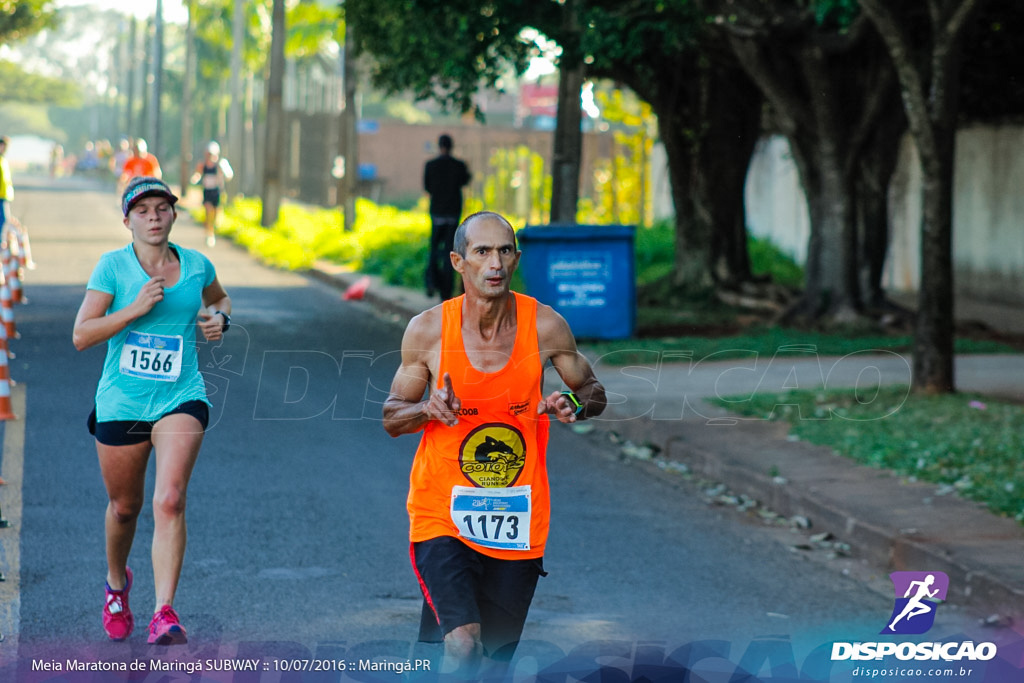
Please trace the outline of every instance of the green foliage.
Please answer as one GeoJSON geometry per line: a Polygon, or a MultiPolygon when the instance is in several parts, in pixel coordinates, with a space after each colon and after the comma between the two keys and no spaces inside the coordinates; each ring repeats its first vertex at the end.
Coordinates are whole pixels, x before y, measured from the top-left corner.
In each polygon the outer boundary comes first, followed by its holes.
{"type": "Polygon", "coordinates": [[[588,28],[582,38],[584,51],[590,64],[600,73],[624,70],[631,72],[640,80],[653,83],[659,79],[658,67],[666,61],[691,52],[696,48],[702,32],[701,16],[696,3],[691,0],[642,0],[638,2],[625,3],[614,0],[590,0],[583,11],[582,21],[588,28]]]}
{"type": "Polygon", "coordinates": [[[77,84],[26,72],[18,65],[5,61],[0,61],[0,101],[71,106],[78,104],[81,94],[77,84]]]}
{"type": "Polygon", "coordinates": [[[859,0],[816,0],[812,2],[816,22],[823,26],[827,25],[839,28],[841,30],[849,26],[859,13],[859,0]]]}
{"type": "Polygon", "coordinates": [[[545,172],[543,156],[522,145],[514,148],[495,150],[488,162],[488,172],[484,181],[482,205],[510,217],[517,217],[515,222],[520,225],[546,223],[551,199],[551,176],[545,172]]]}
{"type": "Polygon", "coordinates": [[[24,134],[37,136],[62,142],[66,142],[65,131],[56,126],[45,106],[15,103],[0,104],[0,130],[9,135],[24,134]]]}
{"type": "Polygon", "coordinates": [[[773,282],[792,289],[799,289],[803,287],[805,275],[803,267],[794,261],[792,257],[782,251],[767,238],[761,238],[750,235],[748,239],[748,253],[750,260],[752,273],[756,275],[768,275],[773,282]]]}
{"type": "Polygon", "coordinates": [[[286,24],[288,32],[285,48],[286,56],[301,59],[315,58],[324,52],[324,47],[336,40],[343,41],[343,34],[339,36],[339,30],[344,26],[340,19],[340,8],[338,4],[326,6],[316,2],[299,2],[291,5],[287,10],[286,24]]]}
{"type": "Polygon", "coordinates": [[[675,236],[674,224],[670,221],[659,221],[650,226],[641,225],[637,226],[634,236],[634,247],[635,267],[638,287],[662,280],[670,275],[674,266],[675,236]]]}
{"type": "Polygon", "coordinates": [[[0,0],[0,45],[8,44],[56,25],[56,9],[54,0],[0,0]]]}
{"type": "Polygon", "coordinates": [[[614,152],[612,158],[599,160],[595,165],[593,212],[597,223],[635,225],[645,223],[651,214],[651,194],[646,182],[650,175],[650,162],[658,123],[649,105],[621,88],[599,88],[595,96],[604,123],[613,125],[614,152]]]}
{"type": "MultiPolygon", "coordinates": [[[[648,226],[640,225],[636,231],[634,244],[637,270],[637,281],[640,286],[653,284],[671,273],[674,265],[675,241],[675,224],[669,220],[662,220],[648,226]]],[[[769,275],[772,281],[787,287],[801,288],[805,276],[802,267],[767,239],[750,236],[747,240],[752,272],[756,275],[769,275]]],[[[596,217],[592,214],[584,214],[588,222],[596,217]]]]}
{"type": "Polygon", "coordinates": [[[870,467],[890,469],[909,478],[939,484],[937,495],[955,492],[987,505],[992,511],[1024,521],[1024,470],[1020,465],[1020,455],[1024,450],[1024,406],[1000,402],[982,396],[963,394],[936,396],[910,395],[907,387],[884,387],[876,393],[850,390],[808,391],[723,398],[711,402],[743,415],[790,422],[793,436],[831,449],[870,467]]]}
{"type": "MultiPolygon", "coordinates": [[[[212,101],[226,106],[226,84],[231,77],[230,66],[233,41],[234,0],[191,0],[195,13],[198,78],[197,88],[206,95],[197,98],[197,102],[212,101]]],[[[329,52],[328,47],[336,38],[339,11],[336,6],[325,6],[314,2],[287,3],[285,54],[300,61],[311,59],[329,52]]],[[[242,51],[243,68],[248,72],[260,74],[267,68],[272,33],[269,5],[261,0],[245,0],[243,7],[245,14],[245,34],[242,51]]]]}
{"type": "Polygon", "coordinates": [[[375,85],[389,93],[412,92],[418,100],[434,99],[444,107],[466,112],[474,110],[473,95],[480,87],[497,87],[510,69],[524,73],[530,57],[540,54],[539,46],[523,37],[522,30],[529,26],[543,29],[548,25],[557,26],[558,5],[550,2],[538,3],[525,0],[504,0],[483,4],[469,0],[345,0],[345,21],[352,21],[357,53],[373,55],[372,79],[375,85]]]}
{"type": "MultiPolygon", "coordinates": [[[[217,231],[244,246],[266,264],[289,270],[309,269],[317,260],[327,260],[369,273],[381,275],[390,283],[420,287],[426,247],[429,236],[429,216],[423,211],[403,211],[362,199],[357,202],[357,219],[353,231],[344,233],[341,211],[333,209],[318,208],[289,203],[282,204],[278,223],[269,229],[260,227],[261,204],[259,199],[237,199],[227,206],[217,231]]],[[[194,215],[197,221],[202,221],[202,208],[197,208],[194,215]]]]}

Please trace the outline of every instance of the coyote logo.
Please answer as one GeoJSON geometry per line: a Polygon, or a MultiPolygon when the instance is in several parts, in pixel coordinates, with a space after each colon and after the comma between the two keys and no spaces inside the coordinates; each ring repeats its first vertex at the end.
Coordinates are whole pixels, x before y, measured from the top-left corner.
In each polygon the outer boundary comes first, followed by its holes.
{"type": "Polygon", "coordinates": [[[476,487],[495,488],[511,486],[518,478],[526,462],[525,443],[521,433],[512,426],[498,423],[479,426],[467,436],[460,449],[460,465],[463,473],[476,487]]]}

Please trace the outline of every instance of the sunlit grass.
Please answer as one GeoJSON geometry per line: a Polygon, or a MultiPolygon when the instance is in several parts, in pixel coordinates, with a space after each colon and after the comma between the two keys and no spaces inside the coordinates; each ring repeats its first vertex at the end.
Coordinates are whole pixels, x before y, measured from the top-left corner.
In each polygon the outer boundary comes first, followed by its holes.
{"type": "Polygon", "coordinates": [[[396,284],[401,284],[401,273],[412,262],[422,263],[429,233],[429,216],[422,212],[400,210],[361,199],[357,205],[357,220],[353,230],[347,233],[343,228],[343,214],[338,210],[283,203],[277,223],[270,228],[260,227],[261,205],[259,199],[237,199],[225,210],[217,231],[245,247],[265,264],[290,270],[310,269],[320,259],[381,275],[396,284]]]}
{"type": "Polygon", "coordinates": [[[912,479],[936,483],[936,495],[958,494],[984,504],[992,511],[1024,522],[1024,464],[1020,458],[1024,448],[1024,406],[970,394],[915,396],[905,387],[885,387],[866,399],[852,390],[797,391],[708,400],[741,415],[790,422],[790,434],[805,441],[828,447],[838,453],[870,467],[885,468],[912,479]]]}

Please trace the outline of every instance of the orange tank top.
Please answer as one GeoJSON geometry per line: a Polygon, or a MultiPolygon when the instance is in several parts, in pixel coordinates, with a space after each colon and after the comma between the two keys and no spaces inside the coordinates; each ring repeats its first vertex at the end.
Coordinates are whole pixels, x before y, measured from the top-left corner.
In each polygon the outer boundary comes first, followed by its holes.
{"type": "Polygon", "coordinates": [[[456,537],[486,555],[502,559],[529,559],[543,556],[550,518],[550,500],[546,464],[549,416],[535,414],[541,397],[543,368],[540,361],[536,322],[537,300],[516,293],[516,337],[510,358],[501,370],[489,374],[475,369],[465,351],[462,336],[462,296],[442,303],[442,336],[436,389],[442,388],[444,373],[448,372],[461,406],[458,425],[449,428],[434,420],[426,425],[412,466],[407,506],[410,517],[410,540],[416,542],[443,536],[456,537]]]}

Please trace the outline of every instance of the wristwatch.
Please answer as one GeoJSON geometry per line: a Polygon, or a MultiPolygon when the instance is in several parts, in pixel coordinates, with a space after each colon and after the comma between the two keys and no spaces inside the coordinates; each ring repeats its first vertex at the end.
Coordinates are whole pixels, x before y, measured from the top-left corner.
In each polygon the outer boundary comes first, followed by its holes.
{"type": "Polygon", "coordinates": [[[230,316],[226,313],[219,310],[215,310],[215,315],[219,314],[223,317],[224,321],[224,326],[223,324],[222,332],[226,332],[230,326],[231,320],[230,316]]]}
{"type": "Polygon", "coordinates": [[[584,406],[579,400],[577,396],[570,390],[568,391],[562,391],[560,395],[566,396],[569,401],[575,408],[574,415],[579,415],[583,412],[584,406]]]}

